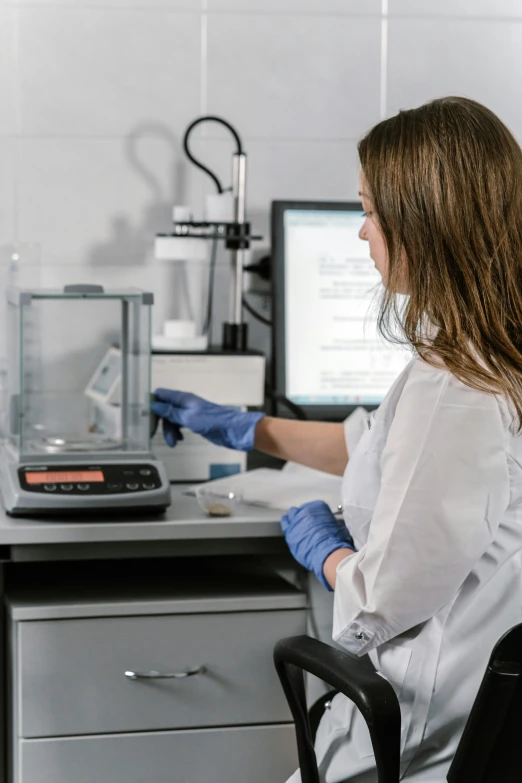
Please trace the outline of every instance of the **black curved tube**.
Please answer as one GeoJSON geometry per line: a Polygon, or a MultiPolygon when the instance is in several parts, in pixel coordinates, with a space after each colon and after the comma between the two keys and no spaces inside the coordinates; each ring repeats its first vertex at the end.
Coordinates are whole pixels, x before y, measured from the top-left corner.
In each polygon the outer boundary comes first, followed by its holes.
{"type": "Polygon", "coordinates": [[[231,133],[235,140],[238,154],[242,154],[243,150],[241,140],[237,132],[232,125],[222,118],[211,115],[207,115],[199,118],[192,122],[188,127],[185,133],[183,141],[183,146],[185,153],[191,162],[197,167],[206,173],[215,183],[218,193],[225,192],[217,176],[208,168],[193,156],[189,148],[188,142],[190,134],[199,124],[210,121],[216,122],[227,128],[231,133]]]}

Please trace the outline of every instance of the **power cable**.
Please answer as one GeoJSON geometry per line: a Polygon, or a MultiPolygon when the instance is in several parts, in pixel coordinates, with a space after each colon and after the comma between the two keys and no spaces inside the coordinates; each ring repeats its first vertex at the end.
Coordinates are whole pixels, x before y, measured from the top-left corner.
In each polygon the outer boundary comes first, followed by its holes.
{"type": "Polygon", "coordinates": [[[283,395],[278,394],[274,392],[267,386],[265,386],[265,395],[271,400],[282,405],[292,412],[297,419],[302,420],[307,420],[308,417],[303,409],[283,395]]]}
{"type": "Polygon", "coordinates": [[[266,326],[271,327],[273,326],[273,322],[254,309],[251,304],[247,300],[245,295],[243,295],[242,300],[242,304],[244,308],[248,312],[258,321],[266,326]]]}

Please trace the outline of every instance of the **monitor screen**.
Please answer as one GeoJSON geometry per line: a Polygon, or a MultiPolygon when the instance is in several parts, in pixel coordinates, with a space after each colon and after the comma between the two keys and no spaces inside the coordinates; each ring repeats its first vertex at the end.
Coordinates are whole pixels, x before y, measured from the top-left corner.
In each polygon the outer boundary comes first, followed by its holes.
{"type": "Polygon", "coordinates": [[[378,333],[377,316],[381,279],[369,255],[368,243],[358,237],[364,218],[361,205],[357,203],[343,204],[274,202],[272,217],[275,275],[275,342],[278,390],[296,405],[334,412],[336,408],[344,413],[358,405],[373,407],[380,404],[393,382],[411,358],[411,354],[403,348],[387,344],[378,333]]]}

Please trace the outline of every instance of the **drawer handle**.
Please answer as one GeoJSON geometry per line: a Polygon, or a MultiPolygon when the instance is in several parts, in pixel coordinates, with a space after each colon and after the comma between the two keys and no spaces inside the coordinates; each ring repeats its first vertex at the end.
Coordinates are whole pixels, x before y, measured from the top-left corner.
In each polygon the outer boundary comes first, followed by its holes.
{"type": "Polygon", "coordinates": [[[203,674],[207,671],[206,666],[202,665],[200,666],[187,669],[183,672],[175,672],[171,673],[154,671],[144,672],[125,671],[125,676],[130,679],[134,680],[141,679],[183,679],[197,675],[203,674]]]}

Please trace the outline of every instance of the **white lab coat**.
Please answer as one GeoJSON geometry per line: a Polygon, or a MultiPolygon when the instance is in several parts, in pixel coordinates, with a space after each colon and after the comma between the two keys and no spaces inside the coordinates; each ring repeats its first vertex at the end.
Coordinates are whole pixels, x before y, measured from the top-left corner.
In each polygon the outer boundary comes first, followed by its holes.
{"type": "MultiPolygon", "coordinates": [[[[492,650],[500,635],[522,620],[522,437],[516,434],[505,399],[470,389],[445,370],[438,370],[416,358],[399,377],[378,410],[361,423],[361,415],[347,419],[346,432],[349,460],[343,483],[343,505],[345,520],[359,551],[339,564],[334,600],[333,639],[357,657],[368,653],[375,668],[391,682],[399,698],[402,718],[401,780],[443,783],[492,650]]],[[[358,710],[340,693],[322,718],[315,745],[321,773],[326,783],[373,780],[374,759],[369,734],[358,710]]],[[[290,780],[295,783],[301,779],[298,771],[290,780]]]]}

